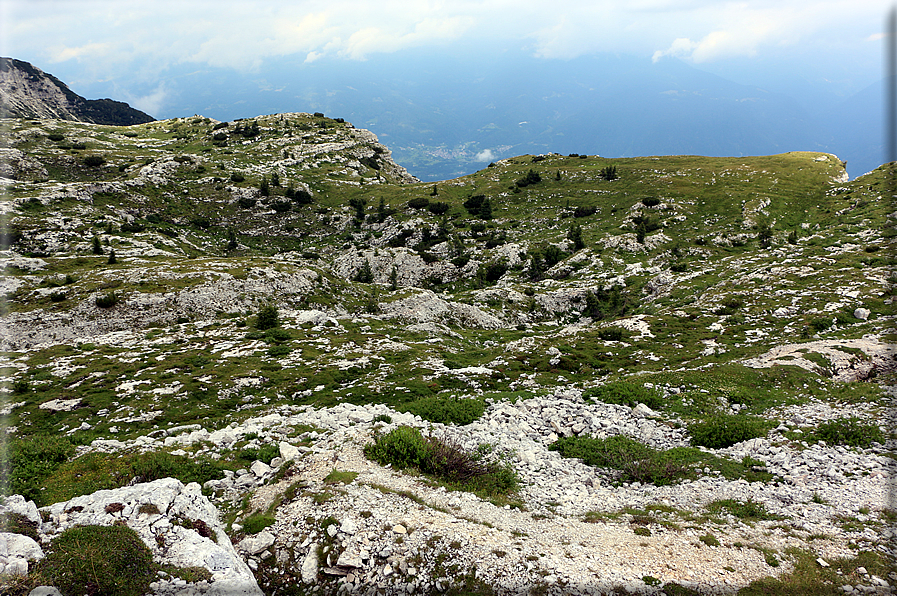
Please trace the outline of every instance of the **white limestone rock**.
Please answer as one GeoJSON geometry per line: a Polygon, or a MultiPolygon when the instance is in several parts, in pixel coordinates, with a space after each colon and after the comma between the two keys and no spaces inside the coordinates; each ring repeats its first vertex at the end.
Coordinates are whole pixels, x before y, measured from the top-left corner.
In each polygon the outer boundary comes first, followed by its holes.
{"type": "Polygon", "coordinates": [[[250,569],[233,547],[220,521],[217,508],[202,494],[200,485],[196,483],[185,485],[173,477],[111,490],[102,490],[43,508],[49,519],[41,528],[51,538],[72,526],[81,525],[110,525],[120,520],[134,530],[151,550],[155,561],[180,567],[204,567],[212,573],[212,579],[206,596],[261,596],[261,592],[250,569]],[[114,503],[120,504],[125,507],[115,514],[106,513],[106,507],[114,503]],[[183,523],[202,522],[199,530],[183,527],[183,523]],[[159,511],[160,515],[149,515],[139,512],[154,507],[159,511]]]}

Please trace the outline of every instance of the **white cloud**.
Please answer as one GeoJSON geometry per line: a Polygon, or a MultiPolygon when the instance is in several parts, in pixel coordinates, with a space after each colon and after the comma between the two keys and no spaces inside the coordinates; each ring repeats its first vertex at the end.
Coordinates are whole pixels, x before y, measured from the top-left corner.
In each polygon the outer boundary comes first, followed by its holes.
{"type": "Polygon", "coordinates": [[[132,98],[128,103],[137,109],[155,117],[162,112],[165,105],[169,97],[169,93],[164,84],[160,84],[152,93],[143,96],[132,98]]]}
{"type": "Polygon", "coordinates": [[[491,149],[486,149],[479,152],[475,155],[474,160],[478,162],[491,162],[495,160],[495,156],[491,149]]]}
{"type": "Polygon", "coordinates": [[[890,0],[753,0],[749,2],[728,0],[595,0],[585,3],[580,0],[454,0],[448,3],[437,0],[349,0],[270,2],[235,0],[67,0],[1,0],[12,24],[3,42],[8,55],[32,57],[36,62],[96,61],[98,71],[135,73],[134,62],[146,64],[154,77],[171,65],[186,61],[246,71],[256,68],[269,58],[294,55],[311,63],[327,55],[360,61],[373,54],[428,47],[452,48],[454,43],[470,47],[528,48],[534,55],[549,59],[566,59],[598,51],[624,52],[656,58],[671,56],[707,62],[728,57],[759,55],[768,49],[798,44],[822,48],[857,43],[880,31],[890,0]]]}
{"type": "Polygon", "coordinates": [[[108,43],[89,43],[79,47],[52,46],[48,48],[50,53],[49,62],[56,63],[67,61],[67,60],[87,58],[94,59],[101,58],[108,55],[113,47],[108,43]]]}

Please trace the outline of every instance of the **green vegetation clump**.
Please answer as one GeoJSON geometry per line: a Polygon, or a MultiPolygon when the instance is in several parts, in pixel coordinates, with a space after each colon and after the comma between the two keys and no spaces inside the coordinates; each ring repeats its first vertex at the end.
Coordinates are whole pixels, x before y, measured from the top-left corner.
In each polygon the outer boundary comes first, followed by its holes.
{"type": "Polygon", "coordinates": [[[152,553],[134,530],[122,525],[108,526],[78,526],[70,528],[55,538],[51,543],[45,558],[38,564],[38,573],[50,579],[55,587],[65,595],[86,594],[100,596],[142,596],[150,591],[149,584],[156,578],[156,569],[152,560],[152,553]]]}
{"type": "Polygon", "coordinates": [[[457,488],[491,496],[505,496],[516,490],[518,483],[517,474],[507,465],[497,461],[486,461],[482,452],[470,453],[449,440],[422,436],[418,429],[406,426],[400,426],[385,435],[378,436],[374,443],[367,445],[364,450],[367,457],[383,465],[391,465],[401,468],[411,468],[432,476],[457,488]]]}
{"type": "Polygon", "coordinates": [[[673,483],[679,480],[694,477],[694,472],[672,454],[675,450],[664,452],[658,451],[628,437],[619,435],[603,439],[588,437],[562,437],[550,445],[548,450],[557,451],[565,457],[582,459],[585,464],[597,467],[611,468],[619,471],[619,480],[623,482],[638,482],[654,484],[659,486],[673,483]]]}
{"type": "Polygon", "coordinates": [[[828,421],[821,424],[812,432],[812,436],[831,445],[845,445],[853,447],[869,447],[874,443],[882,443],[886,440],[880,428],[874,424],[865,424],[855,417],[828,421]]]}
{"type": "Polygon", "coordinates": [[[739,415],[718,415],[689,425],[688,430],[691,435],[691,445],[701,446],[713,449],[725,448],[750,439],[764,436],[771,426],[771,422],[758,417],[739,415]]]}
{"type": "Polygon", "coordinates": [[[725,511],[740,519],[752,521],[778,519],[778,517],[768,512],[763,505],[750,499],[746,501],[737,501],[733,499],[721,499],[709,503],[706,507],[708,511],[718,514],[725,511]]]}
{"type": "Polygon", "coordinates": [[[662,408],[664,404],[662,397],[657,390],[648,388],[638,384],[624,381],[619,381],[588,389],[583,394],[583,398],[606,403],[624,405],[633,407],[639,403],[643,403],[650,408],[656,410],[662,408]]]}
{"type": "Polygon", "coordinates": [[[417,415],[426,420],[437,423],[463,425],[469,424],[480,418],[485,410],[485,403],[479,399],[442,398],[435,397],[426,397],[404,405],[404,411],[417,415]]]}
{"type": "Polygon", "coordinates": [[[277,308],[272,304],[267,304],[261,307],[256,317],[255,326],[257,330],[267,330],[275,328],[279,325],[279,314],[277,308]]]}
{"type": "Polygon", "coordinates": [[[242,522],[243,530],[246,534],[255,534],[274,524],[275,520],[274,516],[270,514],[257,512],[251,515],[242,522]]]}
{"type": "Polygon", "coordinates": [[[36,435],[25,439],[13,439],[4,445],[5,449],[0,452],[0,486],[7,487],[11,494],[19,494],[30,500],[41,503],[41,483],[49,477],[75,453],[75,447],[64,437],[36,435]]]}

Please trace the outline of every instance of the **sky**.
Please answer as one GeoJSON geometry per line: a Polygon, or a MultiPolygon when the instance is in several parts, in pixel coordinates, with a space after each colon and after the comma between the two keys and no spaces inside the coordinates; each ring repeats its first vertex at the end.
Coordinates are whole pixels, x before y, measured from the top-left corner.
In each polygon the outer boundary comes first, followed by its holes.
{"type": "MultiPolygon", "coordinates": [[[[461,94],[477,80],[459,78],[463,71],[494,80],[495,97],[506,103],[527,92],[527,72],[567,72],[557,85],[575,87],[575,70],[613,56],[632,67],[633,78],[651,64],[674,72],[673,61],[745,87],[743,101],[754,101],[758,92],[780,100],[772,109],[777,118],[789,102],[815,120],[814,144],[796,137],[761,146],[737,143],[718,150],[737,156],[742,146],[767,153],[812,148],[844,155],[859,175],[881,163],[882,86],[886,15],[897,6],[897,0],[369,0],[298,0],[257,2],[243,0],[0,0],[0,55],[27,61],[62,80],[75,92],[89,99],[108,98],[124,101],[158,119],[200,115],[222,120],[288,111],[317,111],[326,104],[329,117],[346,117],[377,134],[413,167],[421,169],[429,157],[412,160],[410,149],[418,142],[433,154],[457,122],[434,115],[472,109],[461,94]],[[427,140],[418,140],[415,135],[429,127],[436,132],[427,140]],[[361,105],[383,100],[382,108],[361,105]]],[[[457,163],[472,171],[481,152],[506,145],[519,152],[535,150],[494,136],[489,147],[474,128],[469,131],[471,154],[457,163]]],[[[743,134],[764,140],[779,124],[772,118],[754,126],[730,105],[725,122],[739,121],[743,134]]],[[[676,151],[714,155],[705,130],[704,141],[676,145],[676,151]]],[[[649,140],[633,150],[649,156],[675,150],[649,140]]],[[[489,104],[488,98],[480,107],[511,113],[521,106],[489,104]]],[[[690,130],[672,114],[661,128],[690,130]]],[[[615,156],[604,152],[612,140],[583,150],[615,156]]],[[[551,106],[542,114],[529,113],[520,120],[551,116],[551,106]]],[[[688,93],[709,92],[706,79],[688,93]]],[[[688,122],[703,123],[699,112],[688,122]]],[[[527,109],[541,109],[532,101],[527,109]]]]}
{"type": "Polygon", "coordinates": [[[345,0],[276,2],[171,0],[136,1],[32,0],[0,0],[0,54],[27,61],[59,77],[75,90],[101,82],[118,82],[120,92],[137,107],[155,115],[170,109],[165,77],[174,69],[214,67],[232,70],[235,76],[250,76],[270,60],[289,56],[307,64],[326,58],[356,62],[404,51],[460,52],[474,50],[487,54],[513,50],[546,60],[566,60],[598,52],[626,53],[655,61],[671,56],[741,83],[756,84],[797,75],[840,85],[846,93],[855,92],[881,78],[885,14],[894,4],[885,0],[757,0],[730,2],[715,0],[550,0],[399,0],[345,0]]]}

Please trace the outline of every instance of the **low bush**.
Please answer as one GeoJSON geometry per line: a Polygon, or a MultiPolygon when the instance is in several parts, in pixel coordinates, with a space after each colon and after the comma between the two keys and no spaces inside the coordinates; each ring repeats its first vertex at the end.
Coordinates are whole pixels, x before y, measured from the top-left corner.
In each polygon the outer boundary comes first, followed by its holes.
{"type": "Polygon", "coordinates": [[[664,452],[653,449],[626,436],[620,435],[603,439],[588,437],[564,437],[549,445],[549,450],[556,451],[565,457],[582,459],[585,464],[597,467],[610,468],[619,471],[618,480],[625,482],[635,482],[648,483],[660,486],[670,484],[681,479],[692,478],[694,474],[690,467],[683,462],[678,451],[672,450],[664,452]]]}
{"type": "Polygon", "coordinates": [[[661,201],[655,197],[646,197],[641,199],[641,203],[647,207],[653,207],[659,205],[661,201]]]}
{"type": "Polygon", "coordinates": [[[438,397],[426,397],[404,405],[404,411],[417,415],[426,420],[437,423],[463,425],[469,424],[480,418],[485,411],[485,403],[479,399],[442,398],[438,397]]]}
{"type": "Polygon", "coordinates": [[[884,443],[885,438],[880,428],[874,424],[865,424],[855,417],[828,421],[819,425],[812,433],[813,437],[822,440],[831,445],[845,445],[855,447],[870,447],[874,442],[884,443]]]}
{"type": "Polygon", "coordinates": [[[52,141],[57,142],[64,140],[64,135],[59,133],[52,133],[48,135],[48,139],[52,141]]]}
{"type": "Polygon", "coordinates": [[[625,335],[623,329],[619,327],[608,327],[610,328],[599,329],[598,334],[599,338],[606,341],[622,341],[625,335]]]}
{"type": "Polygon", "coordinates": [[[689,425],[688,430],[691,435],[691,445],[700,446],[715,449],[725,448],[740,442],[754,438],[764,436],[773,423],[757,417],[738,415],[718,415],[689,425]]]}
{"type": "Polygon", "coordinates": [[[107,162],[102,156],[96,155],[88,155],[83,160],[84,165],[88,167],[98,167],[103,165],[107,162]]]}
{"type": "Polygon", "coordinates": [[[427,207],[428,210],[435,215],[442,215],[448,212],[450,208],[450,204],[446,202],[442,201],[437,201],[435,202],[431,202],[427,207]]]}
{"type": "Polygon", "coordinates": [[[725,511],[738,518],[751,521],[762,520],[770,520],[779,518],[767,511],[764,505],[750,499],[746,501],[737,501],[733,499],[720,499],[707,504],[706,509],[712,513],[719,514],[725,511]]]}
{"type": "Polygon", "coordinates": [[[412,468],[462,489],[490,496],[506,495],[516,490],[518,483],[517,474],[508,466],[497,461],[486,462],[481,452],[469,452],[450,440],[430,437],[425,439],[418,429],[401,425],[386,435],[378,436],[374,443],[367,445],[364,450],[367,457],[384,465],[391,465],[401,468],[412,468]]]}
{"type": "Polygon", "coordinates": [[[574,218],[580,218],[587,217],[593,215],[598,212],[596,206],[577,206],[574,211],[574,218]]]}
{"type": "Polygon", "coordinates": [[[267,330],[275,328],[279,325],[279,314],[277,308],[271,304],[266,304],[260,308],[259,312],[257,313],[254,326],[259,330],[267,330]]]}
{"type": "Polygon", "coordinates": [[[64,594],[86,594],[100,596],[141,596],[151,591],[149,585],[156,577],[156,568],[152,560],[152,553],[134,530],[122,525],[108,526],[78,526],[70,528],[52,540],[45,558],[38,565],[38,573],[51,579],[54,586],[64,594]]]}
{"type": "Polygon", "coordinates": [[[633,407],[640,402],[652,409],[660,409],[664,404],[661,396],[656,390],[647,388],[639,384],[622,381],[606,384],[586,390],[583,394],[583,398],[606,403],[624,405],[633,407]]]}
{"type": "Polygon", "coordinates": [[[716,315],[734,315],[744,307],[744,299],[740,296],[735,295],[726,298],[714,312],[716,315]]]}
{"type": "Polygon", "coordinates": [[[118,302],[118,298],[117,294],[113,290],[107,294],[102,296],[97,296],[95,299],[95,303],[97,307],[102,308],[111,308],[115,306],[118,302]]]}
{"type": "Polygon", "coordinates": [[[421,197],[417,198],[414,198],[408,201],[408,207],[415,209],[424,209],[428,207],[430,203],[429,199],[425,197],[421,197]]]}

